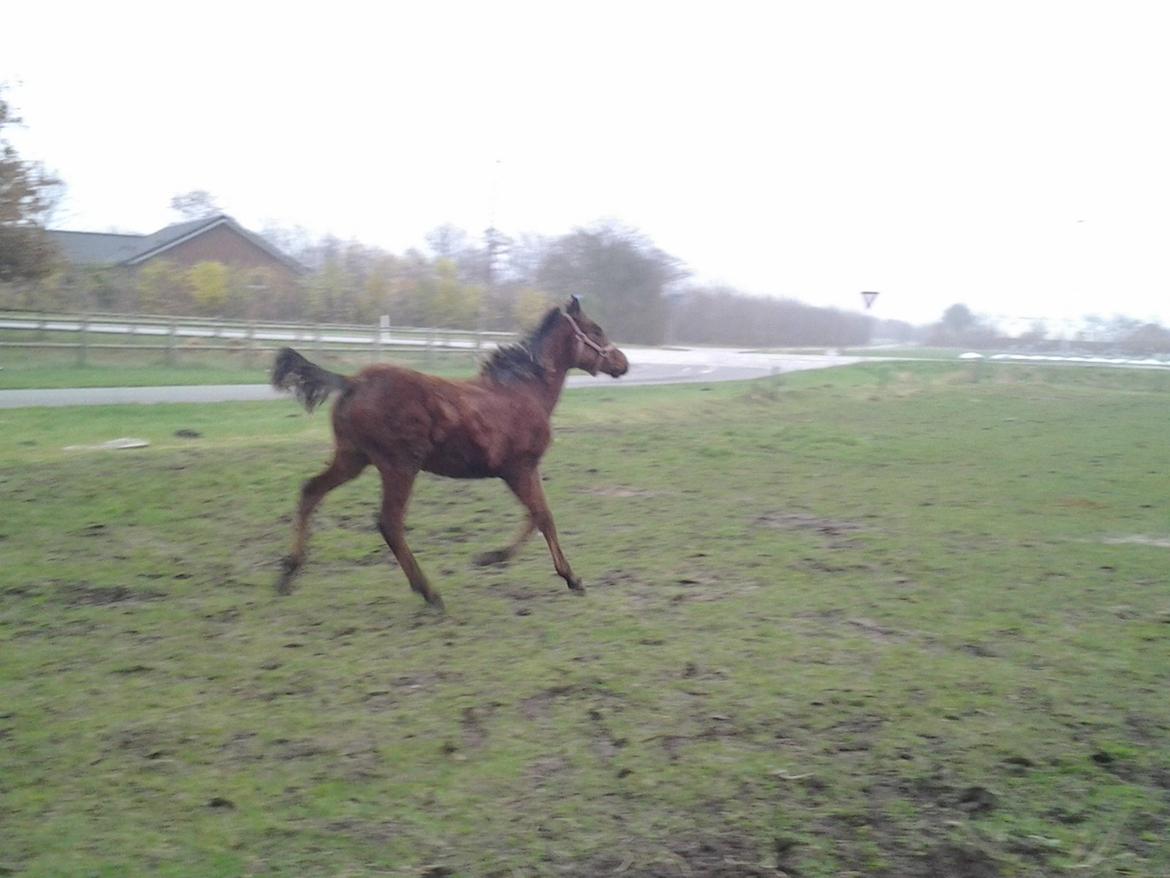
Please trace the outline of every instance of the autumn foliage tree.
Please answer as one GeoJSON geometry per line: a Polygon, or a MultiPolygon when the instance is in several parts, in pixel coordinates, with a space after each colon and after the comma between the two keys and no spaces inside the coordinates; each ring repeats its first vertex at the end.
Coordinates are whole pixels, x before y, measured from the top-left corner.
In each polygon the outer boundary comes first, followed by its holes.
{"type": "Polygon", "coordinates": [[[12,145],[3,137],[5,128],[18,122],[4,96],[0,86],[0,282],[36,279],[48,275],[54,266],[55,251],[44,232],[44,223],[56,200],[61,183],[49,174],[37,163],[23,160],[12,145]]]}
{"type": "Polygon", "coordinates": [[[193,266],[185,273],[194,303],[201,314],[222,315],[228,302],[230,289],[229,270],[223,263],[212,261],[202,261],[193,266]]]}

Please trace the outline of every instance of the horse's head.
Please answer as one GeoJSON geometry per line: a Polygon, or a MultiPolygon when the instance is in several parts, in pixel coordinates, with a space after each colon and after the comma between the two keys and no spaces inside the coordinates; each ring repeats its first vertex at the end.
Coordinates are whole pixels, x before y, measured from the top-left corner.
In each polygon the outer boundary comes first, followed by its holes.
{"type": "Polygon", "coordinates": [[[581,369],[594,376],[601,372],[616,378],[625,374],[630,366],[624,353],[609,341],[603,329],[582,311],[578,297],[574,295],[561,311],[575,339],[573,359],[571,367],[581,369]]]}

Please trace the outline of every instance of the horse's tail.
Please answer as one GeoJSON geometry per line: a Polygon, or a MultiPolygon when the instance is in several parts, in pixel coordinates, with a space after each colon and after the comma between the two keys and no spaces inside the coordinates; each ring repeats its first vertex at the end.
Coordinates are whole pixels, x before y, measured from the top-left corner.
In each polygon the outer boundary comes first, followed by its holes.
{"type": "Polygon", "coordinates": [[[285,347],[278,352],[273,368],[271,379],[272,386],[279,390],[291,390],[307,411],[311,412],[334,391],[343,391],[351,385],[351,379],[325,369],[311,362],[292,349],[285,347]]]}

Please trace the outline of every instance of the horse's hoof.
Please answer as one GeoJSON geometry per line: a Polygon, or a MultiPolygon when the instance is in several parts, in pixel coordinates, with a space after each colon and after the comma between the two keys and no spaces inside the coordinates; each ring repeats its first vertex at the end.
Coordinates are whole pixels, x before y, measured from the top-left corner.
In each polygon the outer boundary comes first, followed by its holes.
{"type": "Polygon", "coordinates": [[[473,563],[478,566],[489,566],[505,564],[509,559],[509,553],[505,550],[493,550],[477,554],[473,559],[473,563]]]}
{"type": "Polygon", "coordinates": [[[277,581],[275,588],[276,592],[281,595],[287,595],[292,593],[292,581],[300,565],[291,557],[284,557],[281,562],[281,573],[277,581]]]}
{"type": "Polygon", "coordinates": [[[427,602],[430,607],[440,613],[445,615],[445,606],[443,601],[439,595],[437,594],[427,598],[427,602]]]}
{"type": "Polygon", "coordinates": [[[568,582],[568,587],[574,594],[581,595],[585,595],[586,590],[582,582],[579,578],[575,578],[568,582]]]}

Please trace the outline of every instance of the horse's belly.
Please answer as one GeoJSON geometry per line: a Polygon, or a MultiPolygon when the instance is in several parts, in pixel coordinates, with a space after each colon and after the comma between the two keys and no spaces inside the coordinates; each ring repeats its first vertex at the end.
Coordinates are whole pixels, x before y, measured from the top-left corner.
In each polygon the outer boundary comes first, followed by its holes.
{"type": "Polygon", "coordinates": [[[427,471],[442,476],[457,478],[484,478],[500,476],[504,455],[501,450],[493,454],[494,448],[452,437],[435,446],[429,456],[424,460],[422,468],[427,471]]]}
{"type": "Polygon", "coordinates": [[[470,479],[498,477],[500,474],[481,464],[474,462],[455,462],[448,460],[438,460],[433,462],[429,461],[424,464],[422,470],[445,477],[470,479]]]}

